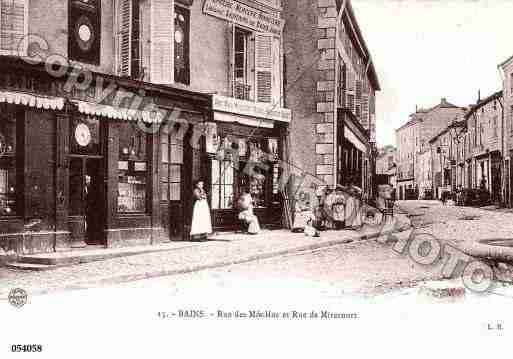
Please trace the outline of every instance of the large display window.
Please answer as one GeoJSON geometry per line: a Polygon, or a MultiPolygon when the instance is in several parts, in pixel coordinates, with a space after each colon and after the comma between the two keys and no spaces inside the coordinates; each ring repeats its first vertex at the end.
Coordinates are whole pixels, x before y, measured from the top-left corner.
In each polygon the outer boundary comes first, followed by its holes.
{"type": "Polygon", "coordinates": [[[212,209],[229,209],[237,207],[237,200],[242,194],[247,193],[251,194],[255,208],[266,208],[276,202],[279,190],[278,140],[274,138],[239,138],[232,143],[228,143],[225,137],[221,136],[218,140],[219,148],[225,147],[232,148],[231,152],[224,152],[218,149],[215,158],[211,158],[211,193],[212,209]],[[232,154],[238,152],[237,156],[232,154]]]}
{"type": "Polygon", "coordinates": [[[7,106],[2,106],[2,112],[0,115],[0,216],[12,216],[17,214],[17,192],[16,169],[16,145],[17,123],[16,116],[14,111],[9,112],[7,106]]]}
{"type": "Polygon", "coordinates": [[[117,207],[118,213],[147,213],[148,173],[147,135],[133,123],[128,122],[120,124],[119,133],[119,149],[118,172],[118,188],[117,207]]]}

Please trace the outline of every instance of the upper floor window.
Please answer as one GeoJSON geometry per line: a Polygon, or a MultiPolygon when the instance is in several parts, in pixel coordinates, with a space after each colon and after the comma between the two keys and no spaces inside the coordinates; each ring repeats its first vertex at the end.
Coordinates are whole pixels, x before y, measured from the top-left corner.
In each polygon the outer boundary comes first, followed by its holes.
{"type": "Polygon", "coordinates": [[[513,96],[513,73],[511,73],[510,76],[510,92],[513,96]]]}
{"type": "Polygon", "coordinates": [[[26,51],[24,39],[28,33],[28,0],[0,0],[0,54],[5,55],[25,55],[26,51]]]}
{"type": "Polygon", "coordinates": [[[144,81],[160,84],[171,84],[175,82],[190,84],[189,57],[189,25],[190,19],[189,10],[181,6],[174,6],[172,1],[166,0],[116,0],[115,38],[116,42],[116,73],[120,76],[125,76],[144,81]]]}
{"type": "Polygon", "coordinates": [[[175,6],[174,25],[174,81],[187,85],[190,84],[189,49],[189,37],[190,15],[189,10],[179,6],[175,6]]]}
{"type": "Polygon", "coordinates": [[[234,25],[230,25],[229,47],[231,52],[230,57],[231,68],[230,73],[231,83],[230,81],[231,93],[233,97],[245,100],[271,103],[281,103],[282,82],[281,69],[281,45],[280,38],[270,34],[258,33],[253,32],[234,25]]]}
{"type": "Polygon", "coordinates": [[[345,84],[346,70],[346,66],[342,58],[339,53],[338,58],[339,69],[337,85],[338,89],[338,106],[340,107],[344,107],[345,105],[345,84]]]}
{"type": "Polygon", "coordinates": [[[97,0],[70,0],[69,6],[68,29],[68,54],[70,59],[86,63],[98,65],[100,61],[101,20],[101,12],[100,5],[101,1],[97,0]]]}

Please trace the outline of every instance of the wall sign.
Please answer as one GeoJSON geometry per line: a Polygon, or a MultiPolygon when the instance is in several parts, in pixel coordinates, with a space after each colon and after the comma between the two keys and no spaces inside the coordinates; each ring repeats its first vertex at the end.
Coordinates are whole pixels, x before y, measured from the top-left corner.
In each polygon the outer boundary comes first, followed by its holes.
{"type": "Polygon", "coordinates": [[[271,33],[280,36],[284,25],[284,20],[277,17],[273,14],[259,10],[233,0],[205,0],[203,9],[204,13],[220,18],[233,23],[248,27],[259,32],[271,33]]]}

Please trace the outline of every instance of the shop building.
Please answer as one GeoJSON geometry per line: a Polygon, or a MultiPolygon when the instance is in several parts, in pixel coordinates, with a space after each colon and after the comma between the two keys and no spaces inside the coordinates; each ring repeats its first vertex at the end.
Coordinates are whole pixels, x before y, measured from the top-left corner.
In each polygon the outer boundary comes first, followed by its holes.
{"type": "Polygon", "coordinates": [[[468,185],[469,188],[483,188],[490,192],[492,201],[497,202],[502,202],[503,198],[503,182],[504,178],[503,163],[504,144],[503,139],[503,92],[499,91],[479,101],[471,107],[465,116],[468,126],[468,134],[465,139],[467,143],[464,147],[468,150],[468,154],[466,164],[466,170],[462,171],[466,178],[462,182],[468,185]]]}
{"type": "Polygon", "coordinates": [[[372,196],[373,188],[372,179],[375,173],[375,160],[377,153],[375,145],[375,131],[376,121],[375,96],[380,87],[370,52],[361,33],[350,1],[325,0],[307,1],[284,1],[284,17],[286,21],[284,34],[285,60],[285,91],[286,107],[293,111],[293,119],[290,125],[290,142],[287,147],[290,162],[304,173],[311,175],[326,185],[332,186],[336,184],[346,185],[352,182],[363,189],[364,193],[372,196]]]}
{"type": "Polygon", "coordinates": [[[2,21],[0,47],[0,247],[20,253],[49,252],[95,244],[109,247],[187,239],[192,211],[192,182],[201,179],[205,181],[216,230],[238,228],[236,199],[245,190],[255,197],[256,212],[264,226],[279,227],[282,221],[278,181],[283,166],[280,162],[284,135],[292,114],[282,106],[281,9],[277,2],[168,0],[68,1],[16,0],[1,3],[2,21]],[[233,6],[232,11],[247,14],[227,19],[217,15],[216,6],[233,6]]]}
{"type": "Polygon", "coordinates": [[[429,141],[430,147],[431,168],[432,176],[431,174],[433,188],[432,192],[436,198],[441,199],[444,192],[454,192],[458,187],[458,183],[461,183],[461,179],[458,179],[458,174],[462,173],[460,166],[458,165],[463,157],[460,152],[461,146],[459,146],[463,138],[463,134],[467,131],[467,120],[461,120],[459,121],[454,121],[429,141]]]}

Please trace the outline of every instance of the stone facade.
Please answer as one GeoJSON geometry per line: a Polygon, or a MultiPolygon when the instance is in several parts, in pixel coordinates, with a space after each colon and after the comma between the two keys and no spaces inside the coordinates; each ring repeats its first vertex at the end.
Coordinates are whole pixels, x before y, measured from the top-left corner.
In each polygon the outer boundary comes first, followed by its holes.
{"type": "Polygon", "coordinates": [[[429,109],[420,109],[410,115],[410,120],[404,125],[396,130],[396,138],[398,150],[398,184],[400,187],[402,181],[409,183],[404,186],[403,193],[410,185],[412,189],[420,190],[422,180],[415,174],[422,172],[419,162],[419,154],[424,153],[430,149],[429,145],[429,141],[435,136],[445,129],[450,123],[462,120],[465,113],[465,108],[459,107],[450,103],[443,97],[439,104],[429,109]]]}
{"type": "Polygon", "coordinates": [[[283,15],[286,21],[284,33],[285,70],[285,106],[293,111],[293,120],[290,126],[290,159],[295,166],[316,177],[328,185],[333,185],[337,180],[338,163],[337,152],[337,109],[346,106],[346,95],[350,94],[354,97],[356,82],[365,89],[359,89],[358,105],[350,109],[368,133],[371,143],[374,139],[375,127],[374,94],[379,88],[368,50],[349,41],[345,34],[351,33],[360,43],[364,43],[356,24],[350,1],[344,2],[333,0],[301,1],[289,0],[283,2],[283,15]],[[341,8],[341,3],[345,3],[345,8],[341,8]]]}

